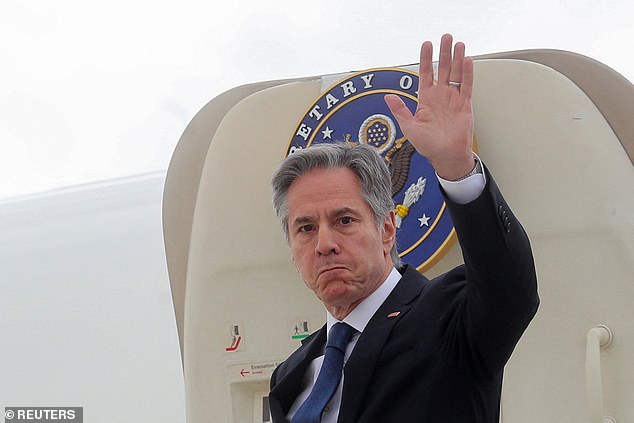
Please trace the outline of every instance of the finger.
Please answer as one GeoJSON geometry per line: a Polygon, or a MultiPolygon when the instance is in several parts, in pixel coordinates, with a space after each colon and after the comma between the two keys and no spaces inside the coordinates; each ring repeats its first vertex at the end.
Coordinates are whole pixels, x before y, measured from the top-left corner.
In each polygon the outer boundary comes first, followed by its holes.
{"type": "Polygon", "coordinates": [[[401,129],[408,126],[408,124],[413,117],[412,113],[407,107],[402,99],[398,95],[392,94],[386,94],[384,99],[388,107],[393,115],[397,120],[401,129]]]}
{"type": "Polygon", "coordinates": [[[444,34],[441,39],[440,52],[439,57],[438,78],[438,82],[442,84],[447,84],[449,80],[452,62],[452,53],[451,51],[453,39],[451,34],[444,34]]]}
{"type": "Polygon", "coordinates": [[[420,53],[419,76],[419,98],[421,91],[432,86],[433,86],[433,67],[432,60],[433,46],[431,42],[425,41],[421,47],[420,53]]]}
{"type": "Polygon", "coordinates": [[[464,63],[465,47],[464,43],[458,41],[454,47],[453,60],[449,77],[449,81],[458,82],[462,82],[463,64],[464,63]]]}
{"type": "Polygon", "coordinates": [[[460,94],[466,98],[471,100],[473,89],[474,74],[473,67],[473,61],[471,57],[466,57],[463,62],[462,79],[460,89],[460,94]]]}

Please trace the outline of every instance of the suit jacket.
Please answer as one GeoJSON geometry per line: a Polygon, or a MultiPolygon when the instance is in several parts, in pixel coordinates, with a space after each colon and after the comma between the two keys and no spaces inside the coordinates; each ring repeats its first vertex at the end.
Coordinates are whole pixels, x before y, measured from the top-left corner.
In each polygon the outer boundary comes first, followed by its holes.
{"type": "MultiPolygon", "coordinates": [[[[464,206],[447,201],[462,250],[465,264],[430,281],[412,267],[406,266],[400,270],[403,276],[395,288],[371,319],[361,335],[345,366],[339,423],[401,423],[420,422],[439,423],[498,422],[503,369],[521,335],[536,312],[539,302],[534,264],[527,236],[505,201],[492,178],[487,174],[487,185],[479,198],[464,206]],[[395,311],[401,312],[396,318],[387,316],[395,311]]],[[[326,331],[325,326],[303,341],[302,346],[277,368],[272,376],[269,403],[274,423],[286,422],[285,416],[301,389],[305,371],[312,360],[321,354],[326,340],[326,331]]]]}

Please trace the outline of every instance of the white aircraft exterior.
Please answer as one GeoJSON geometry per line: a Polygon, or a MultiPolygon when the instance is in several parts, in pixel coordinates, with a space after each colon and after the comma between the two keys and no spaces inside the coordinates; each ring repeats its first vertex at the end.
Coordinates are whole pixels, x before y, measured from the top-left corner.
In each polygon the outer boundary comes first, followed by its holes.
{"type": "MultiPolygon", "coordinates": [[[[0,403],[6,407],[20,405],[85,406],[86,421],[129,421],[178,422],[267,422],[266,398],[271,370],[296,348],[302,335],[318,328],[326,319],[322,307],[298,279],[270,203],[269,177],[287,152],[291,138],[317,98],[351,72],[258,83],[237,87],[213,99],[193,118],[177,146],[167,175],[160,173],[55,191],[49,194],[0,202],[2,306],[0,311],[3,345],[0,373],[8,383],[0,387],[0,403]],[[157,312],[173,306],[174,318],[157,312]]],[[[505,423],[541,422],[623,423],[633,420],[634,346],[634,118],[634,86],[615,72],[590,58],[563,51],[527,50],[476,57],[475,106],[478,150],[531,237],[538,272],[541,307],[506,368],[501,421],[505,423]]],[[[436,275],[461,262],[459,250],[449,248],[424,271],[436,275]]],[[[417,65],[397,66],[414,73],[417,65]]]]}

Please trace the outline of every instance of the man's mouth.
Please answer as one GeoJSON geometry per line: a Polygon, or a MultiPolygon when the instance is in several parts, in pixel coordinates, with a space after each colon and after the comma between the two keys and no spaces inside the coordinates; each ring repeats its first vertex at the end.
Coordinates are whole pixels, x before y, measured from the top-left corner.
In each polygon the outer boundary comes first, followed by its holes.
{"type": "Polygon", "coordinates": [[[329,266],[329,267],[322,269],[319,273],[320,275],[323,274],[333,271],[342,270],[346,270],[348,269],[344,266],[329,266]]]}

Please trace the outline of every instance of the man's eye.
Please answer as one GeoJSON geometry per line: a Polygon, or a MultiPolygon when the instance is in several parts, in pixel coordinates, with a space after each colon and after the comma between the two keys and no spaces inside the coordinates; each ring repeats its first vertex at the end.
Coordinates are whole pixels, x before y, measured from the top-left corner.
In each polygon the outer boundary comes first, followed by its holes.
{"type": "Polygon", "coordinates": [[[298,232],[309,232],[313,230],[313,225],[304,225],[299,227],[298,232]]]}
{"type": "Polygon", "coordinates": [[[347,216],[340,218],[340,223],[344,225],[347,225],[353,222],[353,218],[348,216],[347,216]]]}

